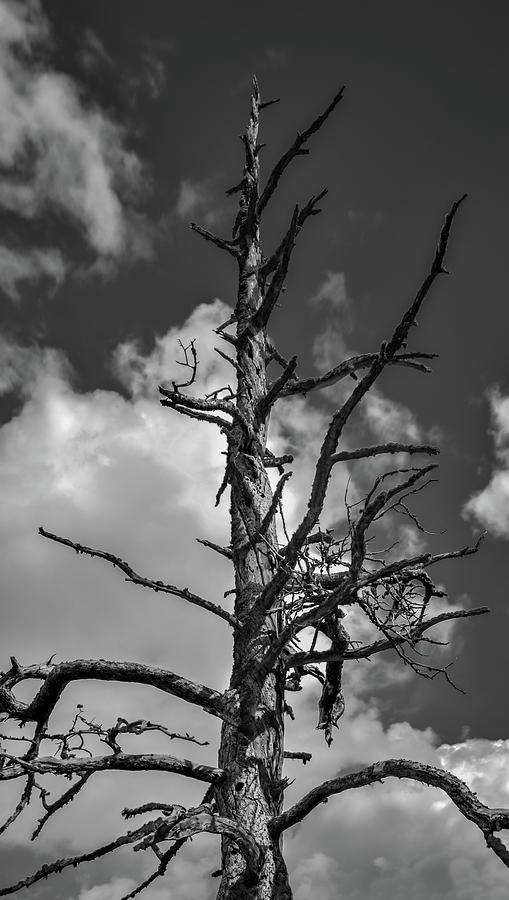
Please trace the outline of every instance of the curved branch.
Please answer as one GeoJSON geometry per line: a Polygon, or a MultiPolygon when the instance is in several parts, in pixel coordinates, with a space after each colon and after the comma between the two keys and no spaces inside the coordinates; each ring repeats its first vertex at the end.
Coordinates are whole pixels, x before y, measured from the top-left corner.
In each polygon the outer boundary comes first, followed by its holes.
{"type": "Polygon", "coordinates": [[[0,757],[10,760],[9,764],[0,768],[0,780],[11,780],[24,776],[28,773],[44,775],[48,774],[67,777],[77,776],[86,776],[99,771],[161,771],[173,773],[209,783],[216,783],[222,780],[224,773],[222,769],[194,763],[187,759],[180,759],[169,755],[153,754],[133,754],[119,753],[98,757],[90,757],[58,759],[54,757],[40,757],[29,761],[1,752],[0,757]]]}
{"type": "Polygon", "coordinates": [[[68,539],[46,531],[43,527],[39,527],[38,531],[40,535],[56,542],[72,548],[78,553],[103,559],[122,571],[127,575],[126,581],[151,589],[157,592],[168,593],[186,600],[192,604],[199,606],[228,622],[234,628],[238,628],[239,624],[235,617],[221,607],[193,593],[188,588],[179,588],[171,584],[153,580],[140,575],[124,560],[106,551],[94,549],[68,539]]]}
{"type": "Polygon", "coordinates": [[[215,690],[189,680],[168,670],[137,663],[100,660],[76,660],[57,664],[23,667],[11,671],[2,677],[0,689],[0,713],[6,713],[12,718],[25,722],[34,721],[40,724],[46,722],[67,684],[74,681],[88,679],[146,684],[200,706],[212,715],[222,716],[225,709],[225,703],[221,694],[215,690]],[[14,685],[28,678],[42,679],[44,683],[29,704],[16,699],[11,690],[14,685]]]}
{"type": "Polygon", "coordinates": [[[277,835],[306,817],[314,808],[328,799],[332,795],[341,793],[348,790],[380,782],[387,777],[405,778],[438,788],[445,792],[463,815],[475,824],[483,833],[488,844],[507,866],[509,866],[509,853],[500,840],[494,837],[494,831],[509,828],[509,809],[490,808],[480,802],[477,797],[463,781],[447,771],[425,764],[409,760],[397,759],[389,759],[374,764],[362,770],[327,781],[312,790],[292,807],[272,820],[270,827],[273,835],[277,835]]]}

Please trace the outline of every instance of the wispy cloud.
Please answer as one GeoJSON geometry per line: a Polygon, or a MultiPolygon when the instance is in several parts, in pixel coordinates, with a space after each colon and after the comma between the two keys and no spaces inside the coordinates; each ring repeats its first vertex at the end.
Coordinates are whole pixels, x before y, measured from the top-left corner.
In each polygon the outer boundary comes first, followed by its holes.
{"type": "Polygon", "coordinates": [[[42,279],[46,279],[52,289],[58,288],[65,278],[66,266],[61,252],[54,248],[40,249],[15,250],[4,246],[0,246],[0,287],[12,300],[18,300],[20,295],[20,287],[31,283],[38,282],[42,279]]]}
{"type": "Polygon", "coordinates": [[[81,45],[78,52],[78,61],[85,70],[91,72],[111,68],[113,64],[113,59],[107,51],[103,43],[95,31],[90,28],[86,28],[81,37],[81,45]]]}
{"type": "Polygon", "coordinates": [[[348,303],[348,297],[344,273],[329,271],[315,294],[311,297],[309,302],[313,304],[328,303],[335,308],[345,307],[348,303]]]}
{"type": "MultiPolygon", "coordinates": [[[[0,207],[24,220],[37,221],[49,213],[56,213],[80,235],[85,247],[95,257],[112,261],[149,255],[149,242],[140,236],[144,223],[135,209],[147,185],[140,159],[127,147],[127,133],[110,115],[86,98],[80,86],[68,76],[56,71],[50,63],[53,49],[51,27],[38,0],[20,3],[15,0],[0,0],[0,99],[1,117],[0,140],[0,207]]],[[[11,276],[2,285],[10,296],[16,296],[19,281],[36,278],[38,270],[59,282],[63,276],[65,260],[61,257],[57,268],[55,252],[47,248],[31,248],[26,265],[15,267],[11,256],[11,276]]],[[[104,49],[88,39],[88,52],[101,55],[104,49]]]]}

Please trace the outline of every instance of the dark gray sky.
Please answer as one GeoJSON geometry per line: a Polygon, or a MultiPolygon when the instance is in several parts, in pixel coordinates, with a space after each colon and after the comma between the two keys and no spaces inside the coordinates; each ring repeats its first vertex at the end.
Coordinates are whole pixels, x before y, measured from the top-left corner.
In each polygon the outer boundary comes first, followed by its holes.
{"type": "MultiPolygon", "coordinates": [[[[447,534],[425,539],[431,550],[462,546],[485,527],[489,535],[477,557],[444,565],[437,573],[455,604],[491,606],[492,615],[454,630],[449,658],[458,657],[453,674],[465,697],[438,680],[429,682],[382,666],[371,676],[352,674],[351,739],[339,735],[333,747],[341,762],[317,748],[317,767],[301,790],[339,769],[383,754],[461,761],[462,777],[484,778],[498,805],[500,755],[507,752],[507,718],[502,685],[508,680],[506,595],[509,522],[509,388],[506,283],[509,133],[507,114],[506,4],[446,2],[439,9],[412,2],[258,3],[254,17],[239,3],[191,4],[126,0],[19,3],[0,0],[0,147],[1,473],[5,494],[2,528],[8,590],[3,600],[2,667],[12,652],[33,663],[56,649],[61,659],[81,654],[156,660],[197,679],[225,681],[228,638],[179,607],[174,620],[165,603],[127,609],[123,584],[98,567],[69,559],[33,536],[39,524],[135,558],[144,571],[219,591],[228,588],[228,573],[190,544],[196,533],[227,537],[225,515],[209,510],[222,462],[220,440],[162,418],[153,392],[158,380],[170,376],[179,335],[200,339],[205,385],[222,376],[207,334],[220,320],[235,295],[235,268],[186,227],[191,219],[227,234],[236,205],[223,192],[238,180],[242,162],[239,136],[247,118],[251,73],[256,72],[264,98],[281,97],[263,116],[264,171],[344,82],[346,98],[311,145],[311,156],[296,160],[265,223],[266,248],[277,240],[295,204],[328,186],[322,217],[311,220],[294,257],[283,308],[276,315],[272,330],[284,355],[298,354],[301,374],[339,361],[343,353],[373,351],[388,334],[426,272],[445,211],[465,190],[470,195],[455,224],[448,259],[451,276],[435,287],[412,338],[414,348],[440,353],[431,377],[404,370],[389,372],[357,428],[372,437],[440,439],[440,483],[415,505],[429,530],[447,534]],[[194,635],[182,641],[174,636],[189,627],[194,635]],[[198,666],[188,663],[198,640],[198,666]],[[126,618],[119,638],[118,615],[126,618]]],[[[447,900],[469,897],[462,879],[493,900],[504,898],[504,873],[480,856],[468,871],[452,838],[449,858],[426,842],[428,869],[404,872],[397,860],[398,808],[403,818],[421,797],[403,800],[393,792],[391,809],[374,805],[369,866],[360,859],[350,872],[323,833],[315,842],[290,845],[297,899],[360,896],[447,900]],[[391,850],[379,834],[395,834],[391,850]]],[[[312,451],[335,399],[332,390],[325,397],[290,408],[274,422],[274,441],[301,440],[301,469],[289,498],[289,516],[296,514],[310,480],[312,451]]],[[[108,880],[135,877],[130,860],[87,881],[68,881],[62,897],[108,900],[108,880]]],[[[203,896],[197,855],[175,877],[175,900],[203,896]]],[[[34,868],[20,831],[9,863],[34,868]]],[[[341,517],[341,479],[331,502],[331,518],[341,517]]],[[[429,833],[430,806],[412,808],[429,833]]],[[[349,810],[362,832],[362,807],[349,810]]],[[[110,696],[96,695],[100,709],[109,710],[110,696]]],[[[411,531],[397,534],[408,542],[424,539],[411,531]]],[[[45,845],[50,855],[63,832],[45,845]]]]}

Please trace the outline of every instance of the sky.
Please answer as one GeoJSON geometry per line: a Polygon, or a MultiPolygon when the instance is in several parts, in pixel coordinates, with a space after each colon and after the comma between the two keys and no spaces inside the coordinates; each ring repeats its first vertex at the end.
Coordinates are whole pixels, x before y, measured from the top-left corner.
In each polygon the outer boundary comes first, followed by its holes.
{"type": "MultiPolygon", "coordinates": [[[[230,367],[214,352],[214,328],[227,319],[236,294],[232,261],[190,231],[190,220],[227,235],[236,209],[224,192],[239,180],[251,77],[256,72],[264,99],[282,98],[263,115],[264,173],[344,82],[346,98],[311,145],[311,155],[295,160],[264,223],[264,247],[275,245],[295,205],[327,186],[322,216],[310,220],[294,254],[283,305],[273,318],[272,335],[285,356],[299,354],[299,374],[316,374],[354,353],[374,351],[389,334],[427,271],[444,215],[456,197],[469,192],[453,230],[448,257],[449,276],[435,286],[412,336],[412,348],[440,354],[428,376],[404,369],[389,371],[364,404],[349,439],[435,441],[441,445],[439,480],[414,505],[431,536],[396,518],[391,535],[403,550],[459,548],[488,531],[478,555],[436,568],[452,607],[489,605],[492,614],[446,630],[451,645],[438,656],[444,664],[454,660],[455,691],[442,680],[425,681],[389,658],[351,665],[345,674],[347,708],[330,750],[316,728],[317,690],[309,685],[295,699],[287,747],[313,752],[312,764],[288,764],[290,803],[324,779],[387,757],[405,757],[452,769],[490,806],[509,806],[509,736],[503,685],[509,680],[507,582],[509,523],[509,392],[506,266],[509,136],[507,101],[506,4],[446,1],[437,16],[419,2],[257,3],[255,16],[234,2],[184,4],[150,0],[0,2],[0,398],[1,670],[13,654],[24,664],[82,657],[131,660],[163,666],[221,690],[228,684],[230,642],[228,626],[180,600],[143,592],[97,560],[86,560],[37,536],[38,526],[120,555],[147,577],[166,579],[221,603],[232,582],[228,564],[194,539],[228,543],[227,503],[213,509],[224,460],[221,435],[159,406],[156,385],[176,377],[179,340],[197,340],[200,394],[232,380],[230,367]]],[[[337,797],[285,835],[285,848],[295,900],[474,900],[507,898],[507,869],[484,848],[482,837],[436,790],[388,782],[337,797]]],[[[190,805],[201,800],[201,786],[170,775],[99,776],[31,844],[29,827],[40,812],[22,818],[0,841],[1,883],[10,883],[48,860],[97,845],[124,830],[120,809],[160,797],[190,805]]],[[[204,747],[142,737],[125,741],[125,749],[167,752],[215,765],[218,724],[196,709],[142,687],[92,684],[67,688],[54,718],[55,728],[68,725],[78,702],[99,722],[146,717],[210,742],[204,747]]],[[[270,446],[277,452],[292,449],[296,459],[285,502],[289,523],[296,523],[306,500],[320,438],[342,391],[330,388],[319,396],[283,400],[272,418],[270,446]]],[[[150,861],[129,850],[19,893],[20,899],[117,900],[149,872],[150,861]]],[[[168,876],[144,894],[150,900],[208,900],[214,896],[218,843],[202,836],[177,857],[168,876]]],[[[344,524],[344,488],[360,489],[375,468],[337,470],[322,524],[344,524]]],[[[1,785],[3,810],[16,802],[14,785],[1,785]]]]}

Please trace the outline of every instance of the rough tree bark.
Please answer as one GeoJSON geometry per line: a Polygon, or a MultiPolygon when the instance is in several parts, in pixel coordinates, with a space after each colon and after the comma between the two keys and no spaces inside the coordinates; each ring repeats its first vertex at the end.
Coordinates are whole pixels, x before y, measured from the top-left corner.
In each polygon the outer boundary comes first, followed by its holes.
{"type": "Polygon", "coordinates": [[[57,861],[1,891],[3,897],[67,867],[101,857],[126,844],[155,853],[158,862],[152,875],[126,896],[133,897],[165,872],[173,857],[192,835],[208,831],[222,836],[219,900],[290,900],[292,895],[281,847],[282,834],[328,797],[390,777],[407,778],[443,789],[462,813],[480,828],[489,847],[509,866],[509,853],[494,832],[509,827],[509,810],[486,808],[453,774],[409,760],[386,760],[320,785],[284,812],[284,756],[309,761],[310,753],[284,750],[285,691],[300,690],[302,678],[315,677],[321,685],[318,722],[328,744],[345,704],[342,686],[343,665],[391,650],[417,673],[431,678],[448,670],[426,662],[413,652],[435,624],[487,612],[486,607],[428,615],[430,599],[444,596],[427,571],[436,561],[473,554],[478,545],[436,555],[422,553],[410,558],[378,557],[375,565],[367,548],[367,534],[377,520],[396,509],[409,515],[408,498],[430,481],[434,465],[413,466],[414,455],[438,453],[435,447],[394,443],[338,450],[349,417],[388,365],[403,365],[426,373],[433,354],[407,350],[408,334],[434,281],[442,272],[452,223],[462,199],[454,203],[445,220],[429,272],[389,338],[376,352],[353,357],[316,377],[297,378],[297,357],[286,360],[271,342],[267,327],[284,285],[296,237],[308,218],[317,215],[325,190],[294,211],[286,234],[272,254],[265,256],[260,239],[260,220],[285,170],[295,157],[308,153],[307,144],[343,98],[343,89],[280,158],[261,190],[258,133],[260,112],[275,101],[263,103],[254,79],[249,123],[243,138],[245,161],[242,180],[227,193],[240,195],[239,209],[231,239],[223,239],[194,224],[190,227],[233,257],[238,267],[237,303],[232,318],[217,329],[237,374],[237,391],[222,389],[202,399],[182,390],[194,385],[198,363],[194,342],[183,348],[189,380],[160,390],[162,404],[173,410],[220,428],[227,440],[225,475],[216,500],[230,490],[231,544],[225,548],[202,541],[232,563],[235,579],[233,613],[184,589],[142,576],[121,558],[40,529],[42,536],[117,566],[135,584],[176,595],[223,619],[233,629],[233,665],[229,686],[222,694],[166,670],[134,663],[85,660],[23,667],[12,657],[10,668],[0,676],[0,711],[6,720],[34,724],[25,754],[14,754],[7,735],[0,759],[0,780],[26,779],[20,802],[0,830],[5,832],[38,791],[44,810],[33,835],[37,835],[51,816],[76,797],[90,776],[112,769],[174,772],[209,784],[202,804],[192,809],[155,802],[124,812],[126,818],[153,812],[159,816],[88,854],[57,861]],[[157,730],[173,738],[200,743],[188,734],[172,734],[165,726],[141,720],[101,727],[78,712],[67,734],[52,734],[47,723],[66,684],[84,678],[143,683],[184,699],[223,721],[217,768],[170,756],[122,753],[121,735],[157,730]],[[266,444],[271,407],[284,398],[330,386],[348,377],[355,384],[333,414],[318,457],[307,509],[294,533],[281,539],[276,525],[292,455],[276,458],[266,444]],[[404,454],[405,462],[377,477],[363,501],[347,507],[348,529],[341,539],[320,529],[320,517],[334,466],[385,454],[404,454]],[[370,644],[353,643],[342,621],[355,603],[381,635],[370,644]],[[71,778],[71,786],[54,800],[39,780],[49,773],[71,778]],[[30,704],[17,700],[12,689],[29,677],[43,682],[30,704]],[[109,748],[105,757],[86,754],[86,739],[91,733],[109,748]],[[277,467],[281,476],[273,491],[266,471],[277,467]],[[60,752],[45,757],[40,748],[47,742],[60,752]],[[330,643],[327,650],[316,649],[318,633],[330,643]],[[306,648],[301,645],[311,625],[315,635],[306,648]],[[279,366],[277,377],[269,377],[269,367],[279,366]]]}

